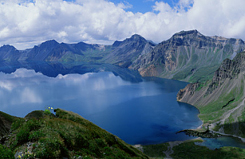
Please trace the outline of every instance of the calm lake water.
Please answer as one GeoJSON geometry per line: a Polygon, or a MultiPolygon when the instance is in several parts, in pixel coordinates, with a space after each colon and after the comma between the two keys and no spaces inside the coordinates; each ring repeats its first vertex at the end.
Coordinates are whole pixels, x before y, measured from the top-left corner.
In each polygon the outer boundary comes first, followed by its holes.
{"type": "MultiPolygon", "coordinates": [[[[50,106],[72,111],[77,113],[101,127],[118,136],[129,144],[156,144],[171,141],[192,139],[183,133],[175,134],[179,130],[195,128],[202,124],[197,116],[199,112],[196,108],[187,104],[176,102],[176,95],[180,88],[184,88],[187,83],[172,80],[156,78],[143,78],[136,72],[110,65],[90,64],[63,65],[58,63],[42,63],[35,62],[33,63],[0,63],[0,110],[15,116],[23,117],[33,110],[44,110],[50,106]]],[[[211,150],[223,146],[235,146],[245,148],[244,144],[236,139],[228,137],[222,137],[217,139],[204,139],[205,142],[197,144],[209,147],[211,150]]]]}
{"type": "Polygon", "coordinates": [[[44,110],[49,106],[72,111],[77,113],[101,127],[118,136],[129,144],[155,144],[170,141],[191,139],[183,134],[174,134],[179,130],[199,127],[201,123],[197,116],[199,111],[191,105],[176,102],[176,95],[178,90],[185,87],[187,83],[171,80],[155,78],[148,78],[142,79],[139,75],[124,69],[118,68],[114,66],[94,66],[90,68],[87,66],[67,66],[40,64],[22,64],[23,69],[17,63],[12,67],[5,65],[0,66],[0,70],[5,72],[0,72],[0,110],[13,115],[23,117],[33,110],[44,110]],[[96,72],[90,72],[91,70],[96,72]]]}
{"type": "MultiPolygon", "coordinates": [[[[193,139],[183,133],[175,134],[178,130],[189,129],[198,127],[202,123],[197,116],[199,112],[196,108],[187,104],[176,102],[176,95],[180,88],[184,88],[187,83],[172,80],[156,78],[143,78],[136,72],[110,65],[92,64],[67,64],[38,62],[28,63],[18,63],[0,63],[0,110],[15,116],[23,117],[33,110],[44,110],[50,106],[72,111],[77,113],[101,127],[118,136],[129,144],[156,144],[171,141],[193,139]]],[[[222,137],[217,139],[204,139],[205,142],[197,144],[209,147],[211,149],[219,148],[223,146],[233,146],[245,148],[244,144],[237,139],[229,137],[222,137]]]]}

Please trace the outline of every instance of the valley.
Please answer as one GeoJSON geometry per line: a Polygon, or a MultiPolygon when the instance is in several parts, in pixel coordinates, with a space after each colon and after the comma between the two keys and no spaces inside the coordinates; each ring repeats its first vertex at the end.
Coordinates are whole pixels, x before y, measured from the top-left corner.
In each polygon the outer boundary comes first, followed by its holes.
{"type": "Polygon", "coordinates": [[[193,105],[197,107],[200,111],[199,118],[203,120],[205,125],[211,124],[211,128],[222,133],[230,134],[238,136],[244,137],[244,105],[244,61],[245,53],[243,52],[237,55],[232,61],[228,59],[224,60],[220,67],[216,70],[212,79],[203,83],[198,83],[190,84],[185,88],[179,91],[177,97],[178,101],[185,102],[193,105]]]}
{"type": "MultiPolygon", "coordinates": [[[[101,124],[107,116],[116,116],[122,118],[115,108],[102,111],[101,102],[108,106],[109,100],[102,100],[103,88],[109,87],[112,91],[108,92],[115,95],[110,101],[114,101],[113,106],[119,106],[121,112],[126,112],[121,105],[129,105],[133,114],[150,108],[146,107],[139,108],[133,106],[147,103],[166,116],[175,121],[176,128],[155,124],[148,126],[156,131],[157,141],[162,132],[166,130],[172,133],[176,130],[180,131],[181,122],[186,123],[190,130],[195,124],[189,119],[190,113],[185,110],[196,112],[189,108],[188,104],[196,107],[201,112],[198,116],[203,122],[201,128],[202,132],[208,129],[213,132],[238,137],[244,141],[245,135],[245,92],[244,88],[245,72],[245,45],[243,40],[239,39],[203,35],[196,30],[177,32],[169,39],[156,44],[136,34],[122,41],[115,41],[112,45],[90,44],[82,42],[73,44],[59,43],[54,40],[50,40],[26,50],[18,50],[10,45],[0,46],[0,71],[5,74],[1,80],[9,82],[7,86],[0,84],[1,89],[5,89],[5,94],[12,92],[17,85],[8,81],[10,79],[14,81],[11,76],[22,77],[18,83],[24,91],[29,90],[21,81],[26,78],[31,87],[37,84],[46,88],[52,88],[51,90],[39,95],[31,98],[23,96],[27,99],[31,99],[27,108],[22,114],[29,112],[34,103],[40,109],[43,103],[42,96],[48,99],[46,94],[58,94],[57,98],[63,96],[56,92],[51,92],[57,88],[48,87],[47,83],[55,81],[53,85],[62,90],[68,86],[72,86],[77,92],[76,94],[88,93],[88,85],[82,85],[78,88],[76,84],[58,80],[70,77],[74,83],[79,82],[84,84],[87,79],[91,79],[91,84],[99,93],[98,102],[87,96],[77,98],[86,100],[79,100],[79,105],[87,100],[96,103],[92,106],[97,106],[94,110],[103,112],[104,116],[93,113],[83,115],[92,119],[98,118],[101,124]],[[159,92],[163,90],[173,95],[178,87],[177,95],[178,107],[173,104],[171,109],[178,108],[180,112],[185,112],[183,118],[177,119],[170,113],[166,115],[167,110],[162,110],[157,106],[164,105],[160,102],[171,103],[167,100],[177,100],[167,95],[161,96],[159,92]],[[120,87],[119,92],[122,91],[121,86],[132,86],[126,96],[131,98],[126,99],[117,92],[113,87],[120,87]],[[132,93],[138,88],[143,90],[142,94],[136,97],[132,93]],[[186,83],[174,83],[170,80],[190,82],[186,87],[186,83]],[[102,85],[96,85],[96,82],[92,83],[96,77],[102,85]],[[144,83],[151,84],[143,88],[144,83]],[[38,82],[37,77],[43,81],[38,82]],[[170,79],[166,82],[163,78],[170,79]],[[28,76],[20,76],[21,73],[28,76]],[[162,87],[156,87],[157,83],[162,87]],[[194,125],[188,125],[188,121],[194,125]],[[107,79],[98,78],[102,76],[107,79]],[[110,84],[104,81],[109,80],[110,84]],[[120,104],[115,101],[120,101],[120,104]]],[[[103,130],[96,141],[92,138],[94,145],[86,145],[82,151],[72,152],[70,146],[76,142],[66,140],[64,134],[59,137],[60,141],[53,141],[61,147],[49,155],[68,156],[86,154],[90,157],[113,157],[123,155],[135,158],[148,158],[147,156],[119,139],[119,145],[110,146],[109,140],[102,138],[107,133],[103,130]],[[103,144],[99,151],[92,151],[90,147],[97,147],[103,144]]],[[[204,154],[237,157],[244,157],[244,150],[239,148],[218,148],[216,152],[198,144],[199,140],[181,141],[176,144],[169,142],[155,146],[160,151],[161,155],[154,156],[152,147],[147,145],[156,139],[140,139],[133,144],[139,142],[144,145],[140,149],[145,149],[146,154],[152,157],[171,157],[175,158],[188,157],[181,152],[195,146],[195,151],[188,151],[188,155],[194,157],[198,151],[204,154]],[[167,152],[162,155],[161,151],[167,152]]],[[[48,136],[32,139],[26,138],[18,143],[13,142],[22,129],[26,128],[28,121],[2,113],[0,117],[0,133],[2,137],[1,142],[16,153],[28,142],[46,142],[48,136]],[[17,129],[13,129],[11,124],[18,120],[22,122],[17,129]],[[5,137],[11,132],[11,141],[5,137]]],[[[60,121],[57,117],[42,115],[41,126],[39,122],[38,129],[31,129],[33,133],[41,128],[46,131],[43,121],[55,124],[60,121]]],[[[63,108],[70,110],[72,108],[67,106],[71,102],[78,103],[72,95],[61,97],[68,100],[57,103],[63,108]]],[[[71,120],[77,124],[74,118],[82,122],[80,117],[64,110],[59,110],[63,115],[69,113],[63,120],[71,120]]],[[[92,107],[85,108],[74,112],[84,113],[92,107]]],[[[147,119],[154,115],[141,113],[147,119]]],[[[157,122],[163,121],[162,117],[157,117],[157,122]]],[[[56,100],[50,100],[52,105],[56,100]]],[[[173,140],[179,140],[174,135],[173,140]]],[[[37,149],[40,153],[44,149],[37,149]]],[[[124,134],[117,131],[120,136],[124,134]]],[[[133,120],[133,115],[128,117],[133,120]]],[[[111,123],[110,129],[115,124],[111,123]]],[[[2,102],[3,106],[8,102],[2,102]]],[[[134,135],[140,137],[139,133],[134,135]]]]}
{"type": "Polygon", "coordinates": [[[188,31],[182,31],[173,35],[171,38],[158,44],[154,44],[141,36],[136,34],[122,41],[116,41],[111,45],[89,44],[82,42],[75,44],[58,43],[56,40],[50,40],[32,48],[24,50],[18,50],[9,45],[5,45],[0,48],[0,61],[45,61],[67,63],[76,62],[99,63],[107,63],[138,71],[143,77],[151,76],[179,80],[193,83],[196,82],[203,82],[212,78],[213,74],[225,58],[233,59],[237,54],[245,49],[245,45],[243,40],[213,36],[211,37],[203,35],[196,30],[192,30],[188,31]]]}

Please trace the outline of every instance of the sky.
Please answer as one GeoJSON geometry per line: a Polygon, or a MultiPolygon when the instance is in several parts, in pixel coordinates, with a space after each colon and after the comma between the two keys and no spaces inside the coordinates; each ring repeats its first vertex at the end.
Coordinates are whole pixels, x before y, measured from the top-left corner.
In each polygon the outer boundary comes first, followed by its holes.
{"type": "Polygon", "coordinates": [[[116,40],[123,40],[130,37],[134,34],[138,34],[149,40],[151,40],[156,43],[169,39],[175,33],[184,30],[191,30],[195,29],[204,35],[211,36],[215,35],[230,38],[240,38],[245,40],[245,0],[51,0],[0,0],[0,46],[7,44],[13,45],[18,49],[23,49],[30,48],[45,41],[54,39],[59,42],[72,43],[82,42],[97,44],[111,44],[116,40]]]}

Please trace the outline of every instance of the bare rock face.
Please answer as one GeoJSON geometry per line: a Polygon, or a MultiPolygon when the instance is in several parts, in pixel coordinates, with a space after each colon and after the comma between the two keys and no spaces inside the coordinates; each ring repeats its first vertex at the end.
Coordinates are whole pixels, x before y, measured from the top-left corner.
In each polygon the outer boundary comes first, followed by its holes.
{"type": "Polygon", "coordinates": [[[22,50],[18,50],[11,46],[7,45],[0,47],[0,61],[48,61],[71,62],[76,61],[81,62],[108,63],[118,65],[122,67],[137,70],[143,76],[154,76],[185,81],[192,82],[201,82],[209,79],[225,58],[232,59],[245,48],[244,42],[240,39],[227,38],[215,36],[212,37],[203,35],[196,30],[191,30],[189,31],[182,31],[173,35],[171,38],[156,45],[141,36],[136,34],[122,41],[116,41],[111,45],[86,44],[82,42],[75,44],[58,43],[54,40],[50,40],[43,43],[30,49],[22,50]]]}
{"type": "MultiPolygon", "coordinates": [[[[220,66],[214,73],[212,80],[210,81],[208,85],[204,86],[207,88],[201,90],[205,91],[205,96],[209,95],[213,93],[213,91],[222,86],[222,85],[227,79],[230,80],[237,78],[240,73],[245,72],[245,52],[241,52],[243,53],[239,53],[233,60],[227,59],[224,60],[220,66]]],[[[178,101],[180,101],[187,102],[182,100],[184,98],[186,98],[187,94],[190,97],[194,95],[196,91],[196,90],[200,85],[200,83],[191,83],[193,84],[188,84],[184,89],[180,90],[177,96],[178,101]]]]}
{"type": "MultiPolygon", "coordinates": [[[[180,90],[177,95],[177,101],[181,101],[179,102],[183,101],[183,98],[187,98],[193,96],[195,92],[199,85],[199,83],[195,83],[193,84],[188,84],[185,88],[180,90]]],[[[185,102],[187,102],[186,100],[185,102]]]]}
{"type": "Polygon", "coordinates": [[[207,91],[206,95],[211,94],[213,91],[214,90],[223,84],[226,79],[232,79],[236,77],[242,72],[244,72],[245,64],[245,54],[243,53],[241,53],[237,55],[233,60],[227,59],[224,60],[221,65],[215,72],[213,77],[212,82],[209,86],[207,90],[207,91]]]}
{"type": "Polygon", "coordinates": [[[110,63],[119,65],[123,67],[130,67],[131,64],[134,59],[143,54],[145,54],[149,52],[153,49],[154,46],[155,45],[150,42],[149,42],[141,36],[136,34],[128,38],[123,41],[117,41],[112,45],[114,48],[107,56],[103,58],[103,61],[107,63],[110,63]]]}
{"type": "Polygon", "coordinates": [[[229,58],[233,58],[237,53],[242,51],[245,47],[244,42],[239,39],[230,39],[214,36],[216,37],[211,37],[205,36],[200,33],[196,30],[192,30],[190,31],[184,31],[174,34],[169,40],[161,42],[161,43],[154,47],[152,51],[146,54],[140,56],[134,61],[130,67],[134,69],[139,70],[142,76],[151,76],[148,70],[154,66],[154,71],[158,71],[153,75],[160,77],[177,79],[178,80],[190,81],[192,82],[200,79],[190,79],[191,76],[200,76],[198,70],[213,65],[217,64],[218,65],[207,73],[212,73],[217,69],[219,64],[221,64],[224,59],[229,58]]]}
{"type": "Polygon", "coordinates": [[[224,60],[219,68],[215,72],[212,79],[203,83],[197,83],[189,84],[183,89],[178,92],[177,97],[178,101],[187,103],[196,106],[200,111],[199,117],[206,123],[216,125],[216,129],[226,133],[233,134],[240,136],[245,137],[245,133],[242,131],[245,127],[244,115],[245,105],[245,89],[244,85],[245,77],[245,52],[243,52],[238,54],[233,60],[227,59],[224,60]]]}

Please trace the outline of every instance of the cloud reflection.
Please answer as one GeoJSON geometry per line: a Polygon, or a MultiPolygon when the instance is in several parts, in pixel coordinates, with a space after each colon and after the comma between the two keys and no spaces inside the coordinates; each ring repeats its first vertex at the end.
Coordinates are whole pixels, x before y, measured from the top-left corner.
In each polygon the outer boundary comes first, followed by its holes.
{"type": "Polygon", "coordinates": [[[25,106],[25,110],[31,111],[37,109],[44,109],[42,108],[48,105],[52,105],[54,107],[58,107],[71,110],[75,107],[88,114],[92,114],[103,110],[108,107],[136,98],[144,96],[152,96],[162,93],[152,81],[147,83],[143,82],[137,84],[122,80],[119,76],[115,76],[113,73],[109,72],[78,74],[71,74],[63,75],[59,74],[56,78],[45,76],[32,70],[21,68],[10,74],[5,74],[0,72],[0,97],[1,111],[4,111],[13,115],[19,116],[22,112],[13,111],[17,108],[25,106]]]}
{"type": "Polygon", "coordinates": [[[38,93],[33,90],[32,90],[29,88],[23,88],[25,89],[21,92],[20,99],[20,103],[42,103],[42,101],[41,97],[38,93]]]}

